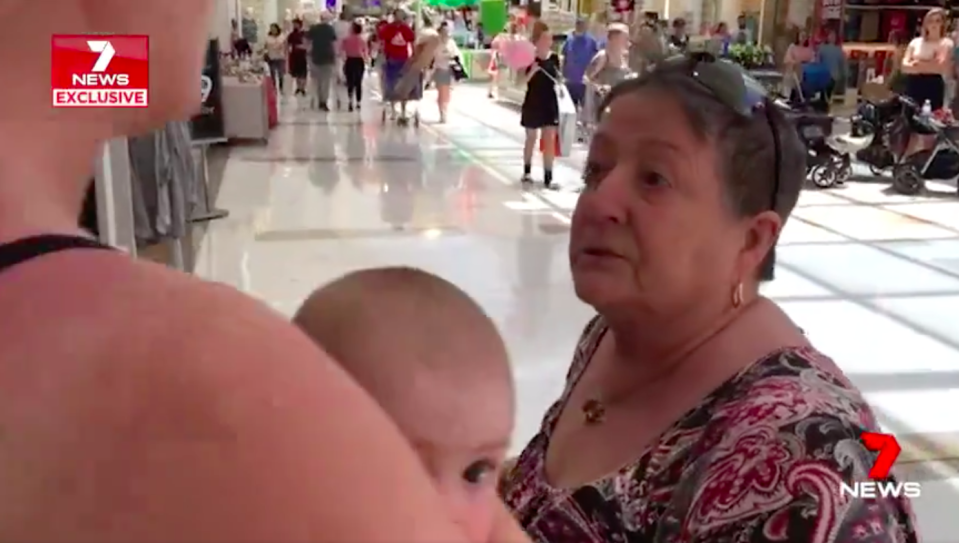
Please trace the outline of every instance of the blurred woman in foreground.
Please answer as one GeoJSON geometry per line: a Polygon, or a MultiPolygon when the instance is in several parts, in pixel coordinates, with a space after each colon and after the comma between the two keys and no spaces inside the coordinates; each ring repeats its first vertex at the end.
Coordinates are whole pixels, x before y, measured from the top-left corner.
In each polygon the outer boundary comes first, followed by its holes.
{"type": "MultiPolygon", "coordinates": [[[[0,424],[6,437],[0,442],[1,503],[0,532],[4,541],[203,542],[410,541],[444,543],[466,540],[449,518],[413,452],[375,404],[322,352],[273,311],[237,292],[100,246],[77,229],[77,218],[94,162],[104,140],[155,130],[169,120],[188,118],[198,110],[200,73],[213,0],[0,0],[0,61],[19,75],[17,85],[0,86],[0,308],[0,361],[0,424]],[[49,36],[54,33],[148,35],[150,39],[151,102],[148,109],[50,109],[49,36]]],[[[493,541],[525,541],[503,510],[493,541]]],[[[116,40],[120,56],[130,44],[116,40]]]]}

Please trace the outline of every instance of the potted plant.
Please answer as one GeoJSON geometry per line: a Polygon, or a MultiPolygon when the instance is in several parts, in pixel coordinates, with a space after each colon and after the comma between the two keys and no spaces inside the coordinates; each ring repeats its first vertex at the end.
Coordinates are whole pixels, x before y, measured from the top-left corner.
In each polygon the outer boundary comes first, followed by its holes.
{"type": "Polygon", "coordinates": [[[742,66],[747,70],[751,70],[771,67],[771,50],[767,47],[746,43],[736,43],[730,45],[726,56],[732,61],[742,66]]]}

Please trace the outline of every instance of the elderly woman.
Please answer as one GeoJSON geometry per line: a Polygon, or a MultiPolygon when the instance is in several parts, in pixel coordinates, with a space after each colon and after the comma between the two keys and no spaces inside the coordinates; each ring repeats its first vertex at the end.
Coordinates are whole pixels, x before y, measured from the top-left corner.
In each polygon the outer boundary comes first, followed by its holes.
{"type": "Polygon", "coordinates": [[[655,71],[615,86],[600,110],[605,112],[591,145],[584,175],[586,185],[572,217],[569,258],[576,294],[598,312],[580,337],[562,396],[545,415],[541,429],[501,481],[501,493],[527,532],[535,541],[590,543],[625,541],[809,543],[859,540],[866,533],[870,542],[914,542],[917,538],[907,502],[895,498],[855,501],[841,494],[841,484],[865,479],[875,456],[859,441],[861,431],[878,428],[872,411],[832,360],[818,352],[778,305],[758,294],[762,268],[798,198],[803,179],[803,150],[795,132],[754,83],[725,60],[680,58],[661,62],[655,71]]]}

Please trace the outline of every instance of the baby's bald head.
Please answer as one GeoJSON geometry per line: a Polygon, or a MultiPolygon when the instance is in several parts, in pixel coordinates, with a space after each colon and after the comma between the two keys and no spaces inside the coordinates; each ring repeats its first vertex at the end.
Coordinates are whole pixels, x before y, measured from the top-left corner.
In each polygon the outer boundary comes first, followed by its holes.
{"type": "Polygon", "coordinates": [[[293,321],[340,363],[382,406],[410,441],[444,497],[452,517],[474,541],[488,541],[498,508],[496,485],[508,447],[513,428],[515,398],[506,349],[492,321],[466,293],[442,278],[413,268],[394,267],[373,269],[352,273],[314,292],[299,310],[293,321]]]}
{"type": "Polygon", "coordinates": [[[315,291],[297,312],[294,322],[331,355],[381,402],[398,387],[407,387],[413,374],[428,374],[437,379],[465,382],[487,378],[512,385],[505,346],[493,322],[470,296],[446,280],[421,270],[407,267],[384,267],[353,272],[315,291]]]}

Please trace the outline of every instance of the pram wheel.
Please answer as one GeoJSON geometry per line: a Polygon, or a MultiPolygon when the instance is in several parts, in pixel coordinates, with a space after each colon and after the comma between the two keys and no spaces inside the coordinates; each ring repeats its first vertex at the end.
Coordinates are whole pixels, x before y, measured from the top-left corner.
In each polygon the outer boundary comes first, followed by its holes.
{"type": "Polygon", "coordinates": [[[893,169],[893,174],[892,187],[897,193],[905,195],[915,195],[920,193],[924,187],[924,181],[917,168],[912,164],[907,163],[896,165],[893,169]]]}
{"type": "Polygon", "coordinates": [[[809,173],[809,177],[817,188],[822,189],[826,189],[831,188],[836,185],[838,181],[837,170],[831,168],[828,163],[824,163],[812,167],[809,173]]]}
{"type": "Polygon", "coordinates": [[[807,177],[811,179],[816,187],[822,189],[828,189],[840,184],[844,183],[851,174],[851,164],[847,157],[836,154],[830,154],[823,161],[810,167],[807,173],[807,177]]]}

